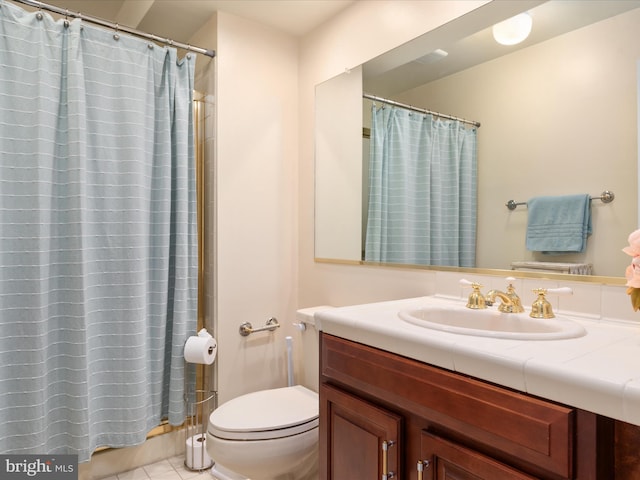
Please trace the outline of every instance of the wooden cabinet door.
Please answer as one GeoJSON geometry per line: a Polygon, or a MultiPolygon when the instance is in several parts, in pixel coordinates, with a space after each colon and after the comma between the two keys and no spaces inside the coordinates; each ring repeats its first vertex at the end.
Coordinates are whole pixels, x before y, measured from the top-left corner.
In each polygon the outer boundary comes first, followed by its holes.
{"type": "Polygon", "coordinates": [[[418,473],[417,478],[427,480],[534,480],[538,478],[531,476],[467,448],[448,441],[442,438],[423,431],[421,437],[421,454],[425,467],[421,478],[418,473]]]}
{"type": "Polygon", "coordinates": [[[321,405],[320,420],[320,479],[325,480],[384,480],[388,478],[402,478],[400,455],[402,446],[401,441],[402,417],[331,386],[322,384],[320,388],[320,401],[321,405]],[[393,471],[394,476],[384,476],[393,471]]]}

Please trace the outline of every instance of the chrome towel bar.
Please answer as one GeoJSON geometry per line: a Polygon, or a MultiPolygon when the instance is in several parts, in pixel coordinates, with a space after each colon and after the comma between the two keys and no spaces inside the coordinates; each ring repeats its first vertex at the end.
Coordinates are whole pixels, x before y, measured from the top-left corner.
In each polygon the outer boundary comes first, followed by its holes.
{"type": "Polygon", "coordinates": [[[245,337],[253,333],[265,331],[273,331],[281,326],[275,317],[269,318],[264,326],[259,328],[253,328],[251,322],[245,322],[240,325],[239,330],[240,335],[245,337]]]}
{"type": "MultiPolygon", "coordinates": [[[[614,200],[615,196],[613,192],[606,190],[605,189],[600,196],[590,197],[590,200],[598,199],[605,203],[610,203],[614,200]]],[[[518,206],[523,205],[527,205],[527,202],[517,202],[513,200],[509,200],[505,205],[510,210],[515,210],[518,206]]]]}

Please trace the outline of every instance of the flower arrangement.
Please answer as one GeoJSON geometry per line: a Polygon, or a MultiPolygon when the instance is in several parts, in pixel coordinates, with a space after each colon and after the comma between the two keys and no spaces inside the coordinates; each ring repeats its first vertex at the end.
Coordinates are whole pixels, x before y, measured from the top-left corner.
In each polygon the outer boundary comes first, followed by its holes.
{"type": "Polygon", "coordinates": [[[626,269],[625,275],[627,280],[627,294],[630,295],[632,306],[635,312],[640,309],[640,228],[630,234],[628,238],[629,246],[623,248],[623,251],[632,257],[631,264],[626,269]]]}

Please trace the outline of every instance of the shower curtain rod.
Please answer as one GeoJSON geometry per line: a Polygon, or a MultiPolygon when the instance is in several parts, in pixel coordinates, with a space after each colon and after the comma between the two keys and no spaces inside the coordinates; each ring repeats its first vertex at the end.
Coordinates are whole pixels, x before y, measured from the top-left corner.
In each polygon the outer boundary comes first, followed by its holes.
{"type": "Polygon", "coordinates": [[[35,0],[12,0],[12,1],[24,4],[44,10],[68,17],[76,18],[112,29],[128,33],[132,35],[151,40],[204,55],[212,58],[215,57],[215,51],[202,48],[174,41],[170,39],[160,37],[122,25],[91,16],[85,15],[79,12],[74,12],[35,0]]]}
{"type": "Polygon", "coordinates": [[[442,118],[459,121],[465,123],[470,124],[476,127],[480,127],[482,125],[478,122],[433,111],[416,107],[380,97],[371,94],[363,93],[363,97],[372,100],[377,101],[391,105],[397,106],[403,108],[413,111],[429,114],[442,118]]]}

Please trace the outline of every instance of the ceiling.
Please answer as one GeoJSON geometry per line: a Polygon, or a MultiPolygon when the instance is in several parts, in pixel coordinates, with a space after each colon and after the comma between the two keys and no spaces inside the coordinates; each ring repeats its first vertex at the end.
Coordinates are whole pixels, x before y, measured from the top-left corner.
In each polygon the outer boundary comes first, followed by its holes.
{"type": "Polygon", "coordinates": [[[355,2],[357,0],[43,0],[44,3],[76,13],[78,12],[149,33],[183,43],[187,43],[191,36],[204,25],[215,11],[223,11],[268,25],[295,36],[301,36],[311,31],[355,2]]]}
{"type": "Polygon", "coordinates": [[[382,96],[390,96],[463,70],[470,67],[545,41],[568,32],[619,14],[632,9],[640,8],[640,0],[554,0],[541,2],[537,0],[519,0],[509,2],[502,0],[496,3],[497,8],[502,8],[509,3],[517,11],[511,11],[505,18],[525,10],[533,17],[533,27],[530,35],[522,44],[506,47],[494,41],[490,24],[482,26],[478,25],[477,33],[469,36],[461,36],[459,32],[453,30],[454,22],[426,34],[366,63],[363,70],[365,91],[372,92],[382,96]],[[446,56],[434,55],[437,50],[448,52],[446,56]]]}

